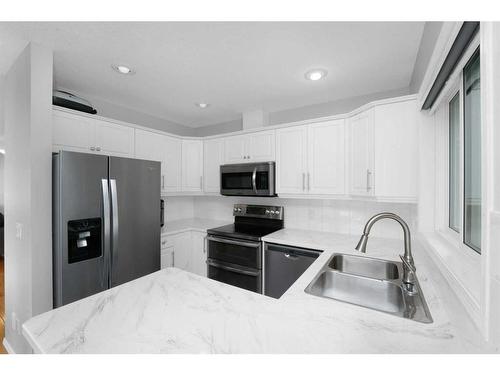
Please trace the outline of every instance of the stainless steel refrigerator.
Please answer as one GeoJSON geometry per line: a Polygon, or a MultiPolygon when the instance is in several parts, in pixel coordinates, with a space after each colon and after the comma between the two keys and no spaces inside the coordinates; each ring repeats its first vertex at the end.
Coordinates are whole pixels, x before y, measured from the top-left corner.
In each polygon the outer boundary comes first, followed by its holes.
{"type": "Polygon", "coordinates": [[[58,307],[159,270],[160,266],[160,162],[63,151],[53,156],[53,263],[54,307],[58,307]]]}

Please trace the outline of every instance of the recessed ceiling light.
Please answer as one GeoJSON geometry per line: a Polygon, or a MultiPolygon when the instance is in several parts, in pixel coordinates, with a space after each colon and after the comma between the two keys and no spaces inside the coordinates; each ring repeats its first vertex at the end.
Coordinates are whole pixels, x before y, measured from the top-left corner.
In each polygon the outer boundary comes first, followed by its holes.
{"type": "Polygon", "coordinates": [[[327,75],[327,71],[323,69],[314,69],[307,72],[306,71],[305,78],[312,81],[315,81],[319,80],[323,78],[327,75]]]}
{"type": "Polygon", "coordinates": [[[129,67],[124,65],[112,65],[112,68],[119,73],[126,75],[132,74],[136,73],[129,67]]]}
{"type": "Polygon", "coordinates": [[[196,103],[194,104],[200,108],[204,109],[208,107],[209,107],[210,104],[201,102],[200,103],[196,103]]]}

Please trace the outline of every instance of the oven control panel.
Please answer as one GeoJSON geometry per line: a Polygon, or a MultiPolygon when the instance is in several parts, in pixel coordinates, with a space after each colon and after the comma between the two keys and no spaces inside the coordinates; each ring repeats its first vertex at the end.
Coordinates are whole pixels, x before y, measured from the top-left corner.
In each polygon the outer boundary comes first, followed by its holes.
{"type": "Polygon", "coordinates": [[[235,204],[233,210],[233,216],[240,216],[253,217],[273,219],[283,220],[284,214],[284,207],[280,206],[273,206],[255,205],[239,204],[235,204]]]}

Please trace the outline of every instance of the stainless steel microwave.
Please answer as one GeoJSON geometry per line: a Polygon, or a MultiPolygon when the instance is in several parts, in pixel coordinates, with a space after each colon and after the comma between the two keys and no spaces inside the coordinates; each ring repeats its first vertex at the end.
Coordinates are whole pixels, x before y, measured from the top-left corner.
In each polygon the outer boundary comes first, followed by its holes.
{"type": "Polygon", "coordinates": [[[220,166],[220,179],[221,195],[234,196],[253,196],[272,197],[277,196],[275,186],[275,162],[261,162],[259,163],[229,164],[220,166]]]}

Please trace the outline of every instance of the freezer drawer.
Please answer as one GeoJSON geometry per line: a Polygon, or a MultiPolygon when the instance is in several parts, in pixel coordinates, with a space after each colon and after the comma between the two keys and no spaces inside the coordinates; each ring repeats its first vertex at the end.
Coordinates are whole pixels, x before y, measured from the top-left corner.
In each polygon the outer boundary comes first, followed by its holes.
{"type": "Polygon", "coordinates": [[[274,244],[266,243],[264,253],[264,294],[274,298],[280,298],[289,288],[305,271],[318,257],[322,252],[318,250],[313,250],[274,244]]]}

